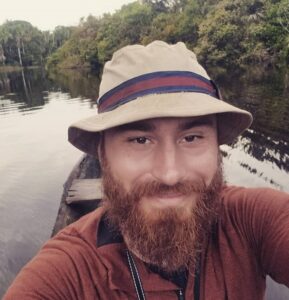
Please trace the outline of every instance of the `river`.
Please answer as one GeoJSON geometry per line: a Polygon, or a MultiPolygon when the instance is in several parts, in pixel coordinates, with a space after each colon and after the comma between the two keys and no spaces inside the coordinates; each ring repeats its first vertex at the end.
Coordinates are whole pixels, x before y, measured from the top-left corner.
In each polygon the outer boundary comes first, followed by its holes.
{"type": "MultiPolygon", "coordinates": [[[[0,298],[19,270],[36,253],[39,248],[49,237],[54,224],[62,192],[62,186],[72,168],[82,154],[67,142],[67,128],[69,124],[79,119],[93,115],[96,108],[95,104],[98,94],[99,77],[89,72],[68,71],[47,75],[42,69],[33,69],[20,72],[0,73],[0,221],[0,298]]],[[[215,68],[210,70],[216,82],[220,85],[223,96],[228,101],[251,111],[255,118],[253,126],[248,130],[231,146],[222,146],[226,179],[229,183],[247,186],[266,186],[289,192],[289,157],[288,153],[289,133],[289,74],[281,70],[264,70],[256,67],[246,71],[236,70],[228,72],[219,68],[215,68]]],[[[289,299],[287,288],[283,288],[284,299],[289,299]]]]}

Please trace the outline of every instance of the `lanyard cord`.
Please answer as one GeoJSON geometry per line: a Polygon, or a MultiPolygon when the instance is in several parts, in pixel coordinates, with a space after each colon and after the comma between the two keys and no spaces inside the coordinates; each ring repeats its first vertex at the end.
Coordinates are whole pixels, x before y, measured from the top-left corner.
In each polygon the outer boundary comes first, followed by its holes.
{"type": "MultiPolygon", "coordinates": [[[[128,249],[126,249],[126,253],[130,271],[132,276],[135,288],[137,295],[137,299],[140,300],[144,300],[146,299],[138,271],[136,265],[132,256],[128,249]]],[[[200,288],[200,259],[198,259],[198,262],[195,269],[195,275],[194,294],[194,300],[199,300],[200,288]]]]}
{"type": "Polygon", "coordinates": [[[146,299],[138,271],[136,265],[132,256],[128,249],[127,248],[126,252],[129,266],[130,270],[133,280],[135,288],[137,294],[138,300],[144,300],[146,299]]]}

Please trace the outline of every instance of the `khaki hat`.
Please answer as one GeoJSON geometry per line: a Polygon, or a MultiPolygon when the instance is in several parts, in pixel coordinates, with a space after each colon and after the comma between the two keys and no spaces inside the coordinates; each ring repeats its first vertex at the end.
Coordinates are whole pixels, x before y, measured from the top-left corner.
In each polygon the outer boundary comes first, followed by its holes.
{"type": "Polygon", "coordinates": [[[185,44],[181,42],[171,45],[161,41],[155,41],[146,46],[138,45],[127,46],[115,52],[111,60],[105,64],[102,77],[98,102],[98,114],[75,123],[70,126],[68,132],[68,139],[77,148],[89,154],[96,155],[100,132],[110,128],[124,124],[147,119],[162,117],[190,117],[217,114],[218,134],[219,144],[230,143],[252,123],[252,115],[246,111],[224,102],[221,98],[217,88],[204,69],[198,62],[195,54],[186,48],[185,44]]]}

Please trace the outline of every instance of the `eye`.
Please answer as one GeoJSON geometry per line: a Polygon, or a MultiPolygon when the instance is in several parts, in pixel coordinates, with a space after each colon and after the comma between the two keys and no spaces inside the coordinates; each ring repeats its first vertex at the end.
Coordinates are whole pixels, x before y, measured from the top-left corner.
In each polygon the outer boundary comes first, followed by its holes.
{"type": "Polygon", "coordinates": [[[184,141],[188,143],[191,143],[201,138],[201,136],[197,135],[188,135],[184,137],[184,141]]]}
{"type": "Polygon", "coordinates": [[[129,142],[140,144],[147,144],[151,141],[147,138],[145,137],[137,137],[133,138],[129,138],[129,142]]]}

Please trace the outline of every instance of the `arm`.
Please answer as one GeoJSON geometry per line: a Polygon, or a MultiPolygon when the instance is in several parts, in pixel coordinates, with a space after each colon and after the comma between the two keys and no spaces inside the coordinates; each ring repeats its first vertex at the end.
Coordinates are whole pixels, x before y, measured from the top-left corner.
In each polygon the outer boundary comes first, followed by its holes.
{"type": "Polygon", "coordinates": [[[263,275],[269,275],[278,282],[289,286],[289,195],[285,193],[272,189],[258,188],[249,189],[241,188],[232,188],[227,191],[227,195],[230,200],[229,206],[235,222],[252,250],[255,254],[258,262],[260,270],[263,275]]]}
{"type": "Polygon", "coordinates": [[[261,235],[261,239],[259,243],[260,255],[260,263],[265,273],[269,275],[276,281],[289,287],[289,195],[281,192],[274,191],[267,189],[266,200],[264,204],[264,216],[260,218],[262,227],[261,235]]]}

